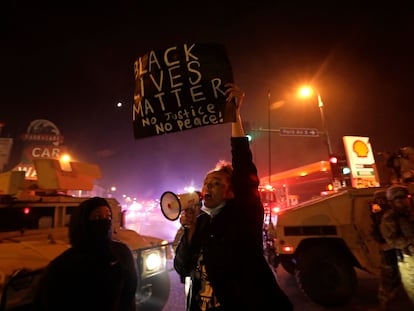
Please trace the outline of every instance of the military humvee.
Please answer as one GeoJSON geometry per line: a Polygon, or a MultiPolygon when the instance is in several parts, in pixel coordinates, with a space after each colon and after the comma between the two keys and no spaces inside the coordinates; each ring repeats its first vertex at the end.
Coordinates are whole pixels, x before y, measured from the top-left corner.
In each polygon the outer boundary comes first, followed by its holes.
{"type": "MultiPolygon", "coordinates": [[[[22,310],[30,307],[37,280],[44,267],[53,259],[69,247],[68,232],[68,225],[71,214],[86,197],[77,197],[67,194],[68,186],[61,186],[67,184],[77,185],[72,189],[83,189],[87,183],[90,188],[91,176],[83,174],[79,171],[71,172],[64,172],[59,169],[58,161],[50,159],[35,160],[38,181],[30,181],[24,180],[24,172],[14,171],[0,174],[0,310],[22,310]]],[[[113,238],[124,242],[129,245],[136,260],[138,271],[138,285],[136,295],[139,310],[162,310],[168,299],[170,282],[166,262],[169,252],[167,241],[154,237],[144,236],[134,231],[124,228],[124,213],[121,206],[115,198],[106,198],[112,207],[113,215],[113,238]]]]}

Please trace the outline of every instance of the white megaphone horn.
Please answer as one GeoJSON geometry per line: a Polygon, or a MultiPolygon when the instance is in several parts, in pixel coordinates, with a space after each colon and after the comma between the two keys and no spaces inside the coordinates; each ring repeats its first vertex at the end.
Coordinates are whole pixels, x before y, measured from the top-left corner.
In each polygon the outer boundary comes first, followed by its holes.
{"type": "Polygon", "coordinates": [[[165,191],[161,196],[160,200],[160,204],[161,210],[163,214],[167,219],[172,221],[177,220],[182,210],[189,208],[192,208],[198,204],[201,206],[201,192],[197,191],[181,194],[176,194],[170,191],[165,191]]]}

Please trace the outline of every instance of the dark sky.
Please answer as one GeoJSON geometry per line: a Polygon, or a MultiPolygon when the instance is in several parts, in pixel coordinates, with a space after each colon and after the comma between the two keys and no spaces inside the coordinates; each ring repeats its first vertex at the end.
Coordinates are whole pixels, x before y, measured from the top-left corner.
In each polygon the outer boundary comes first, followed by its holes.
{"type": "MultiPolygon", "coordinates": [[[[31,7],[20,2],[1,9],[0,50],[0,121],[7,123],[1,135],[15,137],[25,132],[30,122],[36,119],[47,119],[56,124],[65,138],[65,144],[77,160],[100,164],[104,177],[99,183],[105,186],[116,185],[120,192],[143,198],[159,198],[163,191],[183,192],[183,186],[193,185],[199,187],[206,172],[222,159],[230,160],[229,136],[230,124],[211,126],[173,134],[136,140],[133,136],[132,111],[134,86],[133,65],[136,58],[152,50],[190,42],[217,42],[225,45],[232,66],[235,80],[247,93],[241,117],[253,128],[267,128],[268,91],[272,102],[284,102],[282,106],[271,111],[271,128],[293,127],[322,129],[316,97],[311,100],[300,100],[294,95],[299,84],[309,83],[317,88],[325,105],[324,110],[334,152],[343,150],[342,136],[369,136],[374,152],[395,150],[401,147],[414,144],[412,91],[414,84],[414,12],[408,2],[397,1],[386,6],[374,5],[353,5],[348,1],[311,2],[308,6],[294,1],[289,4],[265,3],[258,1],[217,1],[199,2],[154,0],[142,5],[139,1],[113,1],[117,4],[103,6],[87,5],[67,7],[61,3],[56,7],[36,2],[31,7]],[[118,101],[125,103],[122,109],[115,108],[118,101]]],[[[323,137],[285,137],[272,133],[272,173],[328,158],[323,137]]],[[[268,174],[268,138],[265,132],[257,132],[252,147],[261,178],[268,174]]]]}

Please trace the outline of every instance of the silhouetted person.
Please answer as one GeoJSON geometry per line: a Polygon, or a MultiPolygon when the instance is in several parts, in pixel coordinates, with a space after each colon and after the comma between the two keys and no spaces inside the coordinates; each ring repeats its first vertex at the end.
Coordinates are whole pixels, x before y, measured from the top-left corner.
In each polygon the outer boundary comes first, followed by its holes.
{"type": "Polygon", "coordinates": [[[137,274],[135,262],[131,251],[127,245],[119,241],[112,240],[112,212],[109,204],[104,198],[94,197],[83,202],[74,211],[70,219],[69,230],[69,236],[71,247],[49,263],[41,280],[34,301],[34,310],[94,310],[105,311],[136,310],[135,295],[137,284],[137,274]]]}

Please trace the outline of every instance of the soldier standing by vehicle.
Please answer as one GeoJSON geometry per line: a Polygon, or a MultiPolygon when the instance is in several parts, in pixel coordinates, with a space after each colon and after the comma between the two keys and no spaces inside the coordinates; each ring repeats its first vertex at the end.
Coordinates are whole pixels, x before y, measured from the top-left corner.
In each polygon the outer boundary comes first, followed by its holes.
{"type": "Polygon", "coordinates": [[[390,204],[391,209],[385,212],[380,225],[381,233],[388,244],[393,248],[401,250],[403,257],[402,261],[399,262],[399,269],[403,285],[406,292],[414,305],[414,208],[411,201],[411,197],[407,187],[402,185],[393,185],[387,189],[386,194],[387,199],[390,204]]]}
{"type": "Polygon", "coordinates": [[[195,212],[190,208],[186,209],[181,213],[180,222],[185,228],[184,233],[177,247],[174,262],[174,267],[181,277],[191,276],[192,283],[188,298],[187,310],[196,311],[213,310],[217,311],[232,310],[270,310],[291,311],[293,307],[289,299],[279,286],[275,277],[263,254],[263,240],[262,233],[264,214],[264,210],[258,190],[259,181],[247,138],[245,137],[240,116],[240,108],[245,94],[236,86],[230,83],[226,92],[228,106],[235,101],[236,107],[236,121],[232,123],[232,135],[231,140],[232,164],[220,162],[218,166],[207,174],[204,180],[202,191],[204,204],[202,208],[204,212],[197,217],[195,212]]]}
{"type": "Polygon", "coordinates": [[[398,266],[398,260],[400,251],[391,247],[382,236],[380,228],[381,220],[385,212],[391,208],[387,201],[385,190],[379,190],[374,193],[374,200],[371,205],[371,215],[373,222],[372,234],[375,240],[379,243],[381,260],[380,265],[380,279],[378,293],[378,299],[382,310],[386,310],[388,305],[395,297],[401,285],[401,278],[398,266]]]}

